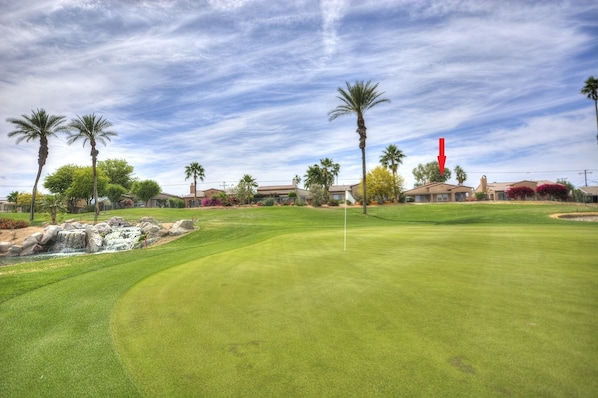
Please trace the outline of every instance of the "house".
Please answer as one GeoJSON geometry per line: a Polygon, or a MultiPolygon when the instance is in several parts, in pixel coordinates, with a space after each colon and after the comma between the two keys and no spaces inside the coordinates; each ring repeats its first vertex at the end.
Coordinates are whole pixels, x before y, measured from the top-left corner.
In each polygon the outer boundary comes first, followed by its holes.
{"type": "Polygon", "coordinates": [[[354,196],[358,196],[358,189],[360,184],[354,184],[352,185],[334,185],[330,187],[328,191],[329,193],[329,199],[338,201],[340,203],[344,203],[345,199],[346,191],[347,193],[347,200],[353,203],[355,202],[354,196]]]}
{"type": "Polygon", "coordinates": [[[192,182],[190,185],[190,193],[182,198],[185,202],[185,207],[197,207],[201,206],[202,200],[206,198],[212,198],[220,194],[224,193],[228,195],[234,195],[233,189],[225,189],[225,190],[213,188],[208,189],[203,191],[199,190],[195,193],[195,186],[192,182]],[[197,198],[197,203],[195,203],[195,198],[197,198]]]}
{"type": "Polygon", "coordinates": [[[298,198],[306,202],[310,196],[310,192],[304,189],[297,188],[297,182],[294,178],[291,185],[286,185],[259,186],[257,189],[257,195],[263,197],[270,197],[275,199],[279,203],[283,203],[288,200],[288,196],[290,192],[295,192],[298,198]]]}
{"type": "MultiPolygon", "coordinates": [[[[510,200],[506,193],[508,189],[518,187],[526,187],[531,189],[535,192],[537,187],[542,185],[549,184],[553,185],[557,183],[551,181],[545,180],[536,181],[526,180],[515,182],[498,182],[488,183],[486,177],[487,176],[482,176],[480,183],[475,190],[476,193],[484,193],[486,200],[490,200],[494,201],[499,200],[510,200]]],[[[533,199],[540,199],[536,194],[533,199]]]]}
{"type": "Polygon", "coordinates": [[[406,196],[414,197],[414,201],[417,203],[451,202],[459,202],[469,200],[471,196],[473,189],[474,188],[462,185],[455,185],[442,182],[435,182],[423,185],[404,192],[406,196]]]}
{"type": "Polygon", "coordinates": [[[598,186],[586,186],[579,189],[583,193],[586,203],[598,203],[598,186]]]}

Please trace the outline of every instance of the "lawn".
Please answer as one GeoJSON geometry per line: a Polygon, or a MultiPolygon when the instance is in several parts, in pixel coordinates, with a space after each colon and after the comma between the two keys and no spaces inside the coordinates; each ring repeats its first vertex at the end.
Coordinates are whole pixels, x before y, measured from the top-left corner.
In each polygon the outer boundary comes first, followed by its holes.
{"type": "MultiPolygon", "coordinates": [[[[598,389],[598,224],[549,219],[549,213],[597,210],[583,206],[539,204],[380,206],[364,217],[357,208],[347,211],[347,252],[343,250],[344,209],[278,208],[177,210],[157,210],[154,216],[164,222],[182,218],[197,218],[202,229],[165,246],[124,253],[85,256],[23,264],[0,269],[0,363],[4,371],[0,383],[0,396],[531,396],[593,396],[598,389]]],[[[102,215],[137,219],[153,210],[147,209],[102,215]]]]}

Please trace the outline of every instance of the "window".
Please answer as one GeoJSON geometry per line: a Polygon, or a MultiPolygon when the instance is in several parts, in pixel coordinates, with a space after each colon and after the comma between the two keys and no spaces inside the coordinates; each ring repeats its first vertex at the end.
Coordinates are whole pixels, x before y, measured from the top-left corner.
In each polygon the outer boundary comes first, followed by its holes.
{"type": "Polygon", "coordinates": [[[448,202],[448,194],[444,193],[445,194],[437,194],[437,202],[448,202]]]}

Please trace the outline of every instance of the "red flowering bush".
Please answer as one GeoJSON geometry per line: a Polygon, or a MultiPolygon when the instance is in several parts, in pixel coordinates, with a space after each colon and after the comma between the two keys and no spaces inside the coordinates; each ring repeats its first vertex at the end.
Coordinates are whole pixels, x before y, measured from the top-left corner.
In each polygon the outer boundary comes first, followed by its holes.
{"type": "Polygon", "coordinates": [[[201,203],[203,207],[217,206],[221,206],[221,201],[215,198],[204,198],[201,203]]]}
{"type": "Polygon", "coordinates": [[[16,229],[29,227],[29,222],[21,220],[15,220],[7,218],[0,218],[0,229],[16,229]]]}
{"type": "Polygon", "coordinates": [[[506,195],[511,199],[517,199],[524,200],[528,197],[532,197],[536,194],[535,193],[533,189],[525,186],[522,186],[518,187],[513,187],[506,190],[506,195]]]}
{"type": "Polygon", "coordinates": [[[567,187],[561,184],[544,184],[536,187],[536,193],[542,197],[546,197],[555,198],[561,200],[566,200],[568,196],[568,191],[567,187]]]}

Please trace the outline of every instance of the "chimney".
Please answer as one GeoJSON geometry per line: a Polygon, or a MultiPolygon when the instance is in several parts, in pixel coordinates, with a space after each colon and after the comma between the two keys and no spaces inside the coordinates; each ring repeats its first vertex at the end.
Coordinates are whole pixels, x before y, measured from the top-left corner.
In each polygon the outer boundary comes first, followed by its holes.
{"type": "Polygon", "coordinates": [[[482,175],[481,180],[481,189],[483,193],[487,193],[487,180],[486,175],[482,175]]]}

